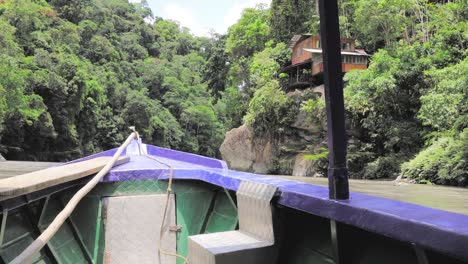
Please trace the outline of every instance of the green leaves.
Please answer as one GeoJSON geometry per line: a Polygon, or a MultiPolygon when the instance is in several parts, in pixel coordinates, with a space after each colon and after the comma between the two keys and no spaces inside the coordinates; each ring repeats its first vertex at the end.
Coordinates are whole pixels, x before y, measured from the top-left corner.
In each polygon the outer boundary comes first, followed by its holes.
{"type": "Polygon", "coordinates": [[[468,100],[468,58],[455,65],[441,69],[427,72],[432,87],[424,92],[420,99],[422,104],[418,117],[422,120],[424,125],[432,127],[435,130],[441,132],[454,129],[454,125],[461,115],[466,115],[468,107],[467,98],[468,100]]]}
{"type": "Polygon", "coordinates": [[[304,155],[304,159],[306,160],[310,160],[314,161],[316,160],[323,159],[327,158],[329,153],[328,149],[324,148],[321,148],[319,153],[311,154],[304,155]]]}
{"type": "Polygon", "coordinates": [[[6,91],[0,84],[0,134],[3,130],[3,125],[7,111],[7,104],[6,95],[6,91]]]}
{"type": "Polygon", "coordinates": [[[213,35],[212,38],[213,43],[210,50],[210,55],[207,61],[206,69],[203,76],[203,81],[207,81],[208,88],[213,96],[217,99],[221,96],[221,94],[226,88],[229,68],[229,64],[228,55],[225,51],[226,39],[226,35],[213,35]]]}
{"type": "Polygon", "coordinates": [[[348,112],[348,117],[351,121],[353,134],[356,138],[350,148],[350,157],[363,157],[352,160],[350,168],[351,176],[356,177],[376,178],[385,177],[394,177],[399,169],[398,165],[409,155],[418,150],[421,145],[422,139],[419,133],[421,125],[416,118],[419,105],[419,93],[421,78],[421,67],[417,60],[414,60],[414,53],[418,51],[407,46],[402,46],[405,50],[394,55],[386,50],[381,50],[372,56],[370,65],[367,70],[351,71],[345,75],[346,86],[344,91],[345,95],[345,105],[348,112]]]}
{"type": "Polygon", "coordinates": [[[150,15],[146,4],[132,5],[122,0],[72,1],[50,0],[51,7],[46,1],[19,0],[0,4],[0,95],[0,145],[14,157],[65,160],[115,146],[120,143],[129,125],[135,125],[145,138],[146,142],[212,156],[216,155],[224,131],[202,78],[205,72],[207,41],[195,38],[187,28],[182,28],[175,22],[157,18],[154,26],[146,23],[142,18],[150,15]]]}
{"type": "Polygon", "coordinates": [[[276,42],[282,42],[287,43],[293,35],[308,33],[318,34],[319,22],[318,24],[319,18],[316,12],[316,5],[315,1],[308,1],[304,0],[298,1],[291,1],[273,0],[270,9],[271,14],[269,18],[271,38],[276,42]]]}
{"type": "Polygon", "coordinates": [[[285,64],[288,60],[290,56],[290,51],[288,51],[284,43],[280,43],[273,47],[272,46],[272,42],[270,41],[265,49],[258,53],[254,54],[250,68],[251,80],[259,87],[270,81],[275,75],[280,68],[280,66],[285,64]]]}
{"type": "Polygon", "coordinates": [[[357,7],[354,14],[354,26],[356,30],[357,37],[362,41],[366,49],[374,51],[384,46],[388,46],[403,38],[403,33],[408,23],[408,19],[406,15],[408,8],[408,1],[402,0],[360,0],[355,2],[357,7]]]}
{"type": "Polygon", "coordinates": [[[468,186],[468,127],[468,79],[467,75],[468,59],[465,59],[457,64],[442,69],[432,70],[427,72],[430,86],[426,89],[421,97],[421,107],[418,113],[418,117],[428,129],[426,133],[426,145],[428,146],[408,162],[402,165],[402,172],[404,176],[415,179],[419,181],[428,181],[440,184],[445,184],[461,186],[468,186]]]}
{"type": "Polygon", "coordinates": [[[226,43],[226,51],[234,58],[247,57],[263,49],[265,44],[268,40],[270,28],[268,23],[269,19],[269,12],[265,5],[259,5],[255,8],[245,8],[239,21],[228,29],[228,37],[226,43]]]}
{"type": "MultiPolygon", "coordinates": [[[[278,82],[279,69],[289,63],[290,55],[285,43],[295,34],[318,33],[318,20],[313,1],[273,1],[270,9],[263,5],[244,10],[240,20],[229,29],[227,35],[214,35],[210,38],[194,36],[177,22],[156,17],[153,24],[145,23],[144,18],[152,16],[145,1],[132,5],[124,0],[50,0],[5,0],[0,6],[0,147],[13,158],[65,160],[117,146],[123,139],[129,125],[136,125],[146,142],[210,156],[216,156],[225,131],[246,122],[253,127],[256,134],[284,134],[301,105],[318,127],[323,127],[324,119],[323,101],[314,99],[299,102],[284,93],[278,82]]],[[[344,0],[339,2],[342,36],[358,38],[358,45],[370,51],[376,51],[367,70],[347,72],[346,77],[345,99],[350,129],[349,165],[352,176],[369,178],[394,177],[402,162],[416,156],[402,167],[405,176],[436,183],[466,185],[466,161],[468,114],[468,63],[467,59],[468,35],[466,0],[442,4],[421,0],[344,0]]],[[[322,151],[311,157],[324,159],[326,154],[322,151]]]]}
{"type": "Polygon", "coordinates": [[[147,91],[144,90],[140,91],[132,91],[128,94],[125,107],[122,112],[122,118],[126,124],[136,126],[140,132],[145,142],[154,142],[154,143],[164,147],[177,147],[181,140],[182,134],[182,130],[174,116],[165,108],[161,104],[158,100],[150,99],[147,95],[147,91]]]}
{"type": "Polygon", "coordinates": [[[468,43],[466,32],[466,20],[463,15],[462,3],[434,4],[417,0],[401,3],[393,1],[377,1],[375,6],[369,6],[373,1],[359,0],[355,16],[357,29],[362,32],[368,32],[366,36],[357,35],[363,40],[367,48],[377,47],[380,40],[387,45],[373,55],[368,70],[362,71],[348,72],[345,77],[347,84],[345,91],[345,101],[356,139],[351,146],[350,157],[361,156],[362,166],[355,166],[358,159],[353,159],[352,173],[359,177],[375,177],[371,175],[391,175],[400,168],[393,166],[409,159],[400,169],[404,175],[422,182],[427,181],[440,184],[465,185],[468,177],[464,159],[466,154],[461,148],[466,148],[462,142],[467,124],[468,95],[467,62],[465,48],[468,43]],[[389,23],[394,26],[387,32],[382,28],[380,33],[372,30],[378,30],[382,23],[389,23]],[[394,6],[402,5],[401,10],[407,10],[402,19],[400,10],[386,8],[387,4],[394,6]],[[364,19],[375,14],[377,19],[364,19]],[[403,26],[405,32],[396,33],[402,29],[398,25],[403,26]],[[387,17],[391,12],[395,17],[387,17]],[[425,139],[425,145],[421,144],[425,139]]]}
{"type": "Polygon", "coordinates": [[[468,129],[464,129],[464,131],[455,137],[442,137],[437,140],[427,148],[417,154],[415,158],[408,162],[402,165],[402,173],[404,177],[413,178],[420,182],[429,181],[438,184],[461,186],[468,186],[468,180],[467,174],[468,168],[468,129]]]}
{"type": "Polygon", "coordinates": [[[277,81],[270,81],[255,92],[254,96],[250,102],[248,111],[243,121],[255,128],[255,133],[263,134],[261,133],[277,133],[276,129],[277,129],[291,121],[288,111],[292,102],[292,101],[284,92],[280,90],[279,85],[277,81]]]}

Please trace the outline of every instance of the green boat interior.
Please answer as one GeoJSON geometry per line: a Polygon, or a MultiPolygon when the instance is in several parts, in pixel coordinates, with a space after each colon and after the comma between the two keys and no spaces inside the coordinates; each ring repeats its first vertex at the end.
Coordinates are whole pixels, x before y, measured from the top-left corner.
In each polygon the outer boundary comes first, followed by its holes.
{"type": "MultiPolygon", "coordinates": [[[[168,182],[164,180],[133,180],[118,182],[102,182],[84,198],[68,220],[36,258],[33,263],[104,263],[107,225],[108,220],[106,202],[109,198],[159,195],[164,200],[168,182]]],[[[189,236],[236,230],[239,223],[237,214],[236,193],[214,185],[192,180],[175,180],[173,187],[175,202],[175,228],[171,229],[176,242],[175,249],[181,256],[187,256],[189,236]]],[[[275,204],[275,214],[279,222],[278,235],[278,263],[319,263],[334,263],[333,252],[333,243],[330,220],[304,212],[275,204]]],[[[3,262],[8,263],[36,238],[41,231],[48,226],[79,187],[74,187],[56,193],[47,195],[27,204],[11,210],[4,210],[2,215],[1,256],[3,262]]],[[[346,246],[347,263],[373,264],[378,263],[465,263],[440,253],[426,249],[424,255],[419,254],[418,247],[409,243],[396,240],[348,225],[342,224],[339,238],[346,246]],[[429,262],[421,262],[421,258],[425,258],[429,262]]],[[[138,210],[153,210],[162,214],[163,208],[138,208],[138,210]]],[[[157,253],[158,244],[145,246],[157,253]]],[[[172,257],[167,263],[176,263],[172,257]]],[[[178,259],[177,263],[184,263],[183,259],[178,259]]],[[[129,244],[135,241],[122,241],[129,244]]]]}

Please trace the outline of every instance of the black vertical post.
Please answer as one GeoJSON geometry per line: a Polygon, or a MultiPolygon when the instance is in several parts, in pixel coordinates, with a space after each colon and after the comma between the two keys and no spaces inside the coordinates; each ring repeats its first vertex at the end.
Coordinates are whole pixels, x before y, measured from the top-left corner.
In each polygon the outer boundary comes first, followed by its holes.
{"type": "Polygon", "coordinates": [[[346,138],[343,91],[343,85],[341,59],[340,34],[339,29],[338,6],[336,0],[319,0],[320,26],[320,31],[323,53],[325,93],[327,117],[327,131],[328,137],[329,159],[328,177],[329,185],[329,195],[330,199],[344,200],[349,198],[348,173],[346,165],[346,138]]]}

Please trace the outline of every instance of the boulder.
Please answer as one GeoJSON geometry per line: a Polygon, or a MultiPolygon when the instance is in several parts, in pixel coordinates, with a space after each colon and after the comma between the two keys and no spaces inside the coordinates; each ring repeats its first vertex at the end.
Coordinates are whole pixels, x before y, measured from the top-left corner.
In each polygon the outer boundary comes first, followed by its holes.
{"type": "Polygon", "coordinates": [[[231,169],[245,171],[250,171],[255,160],[255,154],[253,151],[253,144],[252,142],[253,138],[251,129],[245,125],[240,126],[242,127],[231,129],[226,135],[225,139],[220,147],[220,152],[223,158],[231,169]]]}
{"type": "Polygon", "coordinates": [[[6,160],[0,153],[0,163],[2,161],[6,161],[6,160]]]}
{"type": "Polygon", "coordinates": [[[325,91],[324,85],[319,85],[321,86],[317,86],[313,88],[313,92],[314,92],[320,95],[321,99],[324,100],[325,100],[325,93],[324,89],[325,91]]]}
{"type": "Polygon", "coordinates": [[[254,129],[245,124],[226,133],[225,139],[220,148],[221,155],[231,169],[236,170],[265,174],[275,174],[301,176],[313,176],[320,173],[319,169],[320,165],[318,161],[308,160],[304,159],[304,155],[320,148],[324,139],[324,124],[312,118],[309,113],[301,109],[301,105],[315,93],[320,93],[324,87],[319,87],[315,90],[311,88],[304,90],[295,90],[287,93],[299,110],[291,123],[283,127],[277,131],[270,131],[262,135],[254,135],[254,129]],[[271,137],[274,133],[275,138],[271,137]]]}
{"type": "Polygon", "coordinates": [[[309,114],[305,111],[304,110],[300,110],[295,120],[291,126],[293,128],[295,128],[305,130],[313,130],[314,128],[314,124],[310,121],[309,114]]]}
{"type": "Polygon", "coordinates": [[[315,162],[311,160],[304,159],[304,154],[297,154],[295,160],[292,175],[293,176],[300,176],[305,177],[310,176],[308,177],[314,176],[315,172],[314,168],[315,162]]]}
{"type": "Polygon", "coordinates": [[[261,138],[254,140],[254,146],[253,146],[255,153],[255,161],[252,168],[254,173],[259,173],[264,174],[268,173],[272,170],[273,162],[275,158],[274,153],[274,146],[270,139],[261,138]]]}
{"type": "Polygon", "coordinates": [[[268,173],[273,165],[274,154],[273,144],[271,140],[267,138],[254,138],[252,129],[248,125],[243,125],[238,128],[233,129],[227,133],[224,141],[220,148],[220,150],[223,160],[225,160],[230,168],[235,170],[248,171],[258,173],[268,173]]]}

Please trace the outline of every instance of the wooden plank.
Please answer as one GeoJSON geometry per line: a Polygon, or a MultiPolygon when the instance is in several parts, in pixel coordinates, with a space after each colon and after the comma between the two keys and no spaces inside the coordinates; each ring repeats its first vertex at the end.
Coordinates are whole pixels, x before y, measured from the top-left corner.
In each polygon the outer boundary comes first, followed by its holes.
{"type": "MultiPolygon", "coordinates": [[[[13,197],[44,189],[53,186],[85,177],[97,173],[110,161],[112,157],[99,157],[93,159],[61,166],[49,168],[0,180],[0,201],[4,196],[13,197]]],[[[129,157],[121,157],[116,161],[115,166],[125,163],[129,161],[129,157]]]]}
{"type": "Polygon", "coordinates": [[[0,161],[0,179],[5,178],[11,177],[32,172],[45,169],[50,167],[59,165],[60,163],[52,162],[48,162],[26,161],[0,161]]]}

